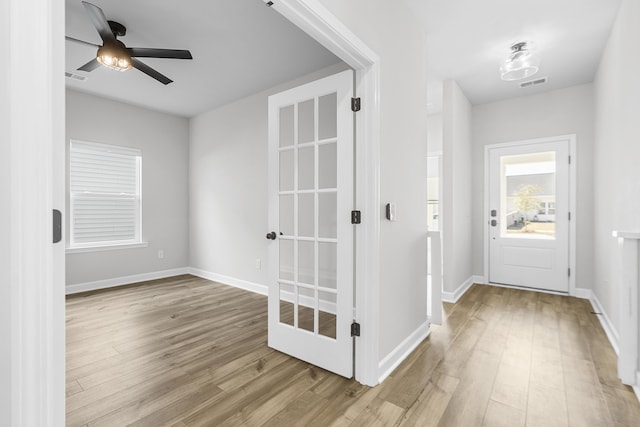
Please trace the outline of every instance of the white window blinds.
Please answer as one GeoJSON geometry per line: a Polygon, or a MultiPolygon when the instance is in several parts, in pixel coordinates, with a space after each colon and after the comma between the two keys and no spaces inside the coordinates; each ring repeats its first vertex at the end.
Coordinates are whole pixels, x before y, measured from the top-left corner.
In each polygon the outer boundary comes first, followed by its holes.
{"type": "Polygon", "coordinates": [[[141,241],[141,151],[137,149],[71,140],[70,149],[70,208],[71,212],[70,229],[70,246],[74,247],[137,243],[141,241]]]}

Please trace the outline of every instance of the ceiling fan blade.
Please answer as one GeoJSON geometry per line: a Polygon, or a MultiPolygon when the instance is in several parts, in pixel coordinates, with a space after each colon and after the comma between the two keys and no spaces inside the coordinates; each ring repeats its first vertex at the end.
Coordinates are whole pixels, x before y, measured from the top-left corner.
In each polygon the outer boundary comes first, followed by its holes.
{"type": "Polygon", "coordinates": [[[83,0],[83,4],[93,24],[97,30],[100,36],[104,42],[115,42],[116,39],[102,10],[98,7],[83,0]]]}
{"type": "Polygon", "coordinates": [[[99,67],[100,65],[96,58],[94,58],[84,65],[77,69],[83,71],[90,72],[99,67]]]}
{"type": "Polygon", "coordinates": [[[133,67],[137,69],[160,82],[166,85],[173,82],[172,80],[135,58],[132,58],[131,61],[133,67]]]}
{"type": "Polygon", "coordinates": [[[94,47],[100,47],[100,45],[95,44],[81,40],[66,36],[65,39],[71,41],[76,42],[82,44],[88,45],[94,47]]]}
{"type": "Polygon", "coordinates": [[[183,59],[193,59],[190,51],[186,50],[165,49],[147,48],[137,48],[128,48],[128,50],[131,54],[132,57],[141,57],[160,58],[183,59]]]}

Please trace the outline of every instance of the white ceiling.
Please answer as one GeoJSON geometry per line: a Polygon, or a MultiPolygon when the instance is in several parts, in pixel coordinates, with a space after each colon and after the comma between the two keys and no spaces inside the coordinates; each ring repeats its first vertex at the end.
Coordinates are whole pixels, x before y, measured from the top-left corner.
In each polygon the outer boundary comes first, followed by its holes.
{"type": "Polygon", "coordinates": [[[475,105],[515,97],[548,91],[593,81],[607,39],[620,4],[619,0],[406,0],[425,27],[427,35],[427,64],[430,83],[428,96],[429,110],[433,112],[440,111],[442,102],[441,81],[449,79],[455,79],[471,103],[475,105]],[[505,82],[500,79],[499,66],[508,55],[510,45],[520,41],[533,41],[542,60],[540,70],[534,77],[548,76],[548,84],[521,89],[518,82],[505,82]]]}
{"type": "MultiPolygon", "coordinates": [[[[127,28],[127,34],[120,39],[129,47],[144,47],[178,49],[190,49],[194,60],[155,59],[141,58],[142,61],[173,80],[171,84],[165,86],[135,69],[124,73],[101,67],[89,73],[75,70],[96,56],[96,48],[66,40],[66,71],[88,76],[84,83],[67,79],[67,87],[77,90],[153,109],[187,117],[212,109],[336,63],[340,60],[260,0],[194,0],[187,2],[161,0],[88,0],[102,9],[107,19],[119,22],[127,28]]],[[[79,0],[66,0],[66,35],[100,45],[101,40],[79,0]]]]}

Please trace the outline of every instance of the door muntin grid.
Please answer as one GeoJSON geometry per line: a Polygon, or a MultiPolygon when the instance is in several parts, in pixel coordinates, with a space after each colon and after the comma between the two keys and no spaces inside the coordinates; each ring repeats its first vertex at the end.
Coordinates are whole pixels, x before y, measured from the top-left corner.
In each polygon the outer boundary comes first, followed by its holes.
{"type": "Polygon", "coordinates": [[[337,174],[337,92],[331,93],[304,100],[279,108],[280,138],[278,152],[280,176],[278,197],[280,222],[278,288],[279,308],[279,323],[300,331],[332,339],[336,339],[337,289],[337,204],[338,197],[337,174]]]}

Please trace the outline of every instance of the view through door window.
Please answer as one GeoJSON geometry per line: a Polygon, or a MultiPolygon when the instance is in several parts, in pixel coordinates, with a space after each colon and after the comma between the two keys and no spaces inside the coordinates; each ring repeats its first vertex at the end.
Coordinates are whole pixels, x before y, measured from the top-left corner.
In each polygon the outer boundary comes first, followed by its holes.
{"type": "Polygon", "coordinates": [[[556,152],[544,152],[523,155],[501,156],[501,199],[502,237],[509,237],[547,239],[554,239],[556,230],[555,208],[556,204],[556,152]]]}

